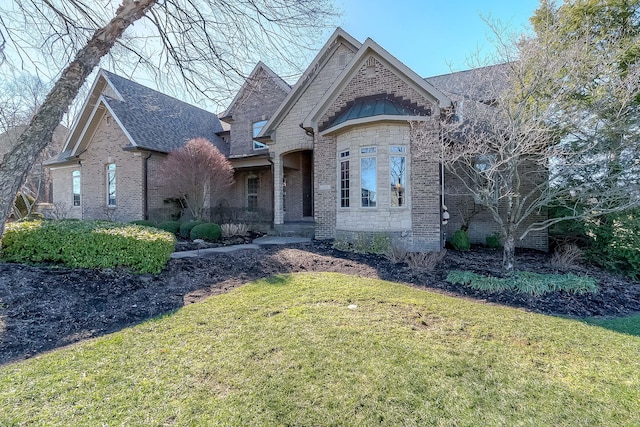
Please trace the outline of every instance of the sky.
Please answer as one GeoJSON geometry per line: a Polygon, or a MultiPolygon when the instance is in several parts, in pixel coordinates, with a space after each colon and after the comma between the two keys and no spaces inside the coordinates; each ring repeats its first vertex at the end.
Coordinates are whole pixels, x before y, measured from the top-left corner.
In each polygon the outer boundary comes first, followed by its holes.
{"type": "MultiPolygon", "coordinates": [[[[479,50],[482,56],[491,54],[494,50],[488,38],[491,32],[483,17],[497,19],[513,33],[527,32],[530,17],[539,4],[539,0],[486,0],[482,1],[460,0],[333,0],[336,7],[342,15],[337,18],[337,24],[361,42],[371,38],[389,52],[421,76],[427,77],[471,68],[469,59],[479,50]]],[[[131,76],[135,81],[164,91],[162,87],[157,87],[152,77],[138,74],[131,76]]],[[[207,101],[201,99],[198,104],[212,111],[222,111],[227,103],[209,105],[207,101]]],[[[334,31],[328,29],[323,39],[318,41],[318,50],[334,31]]],[[[13,0],[0,0],[0,6],[9,8],[13,0]]],[[[169,95],[181,97],[179,87],[169,95]]],[[[121,0],[103,0],[117,5],[121,0]]],[[[273,65],[269,58],[260,58],[268,64],[273,65]]],[[[186,102],[195,103],[188,96],[184,96],[186,102]]],[[[312,58],[316,52],[311,52],[307,57],[312,58]]],[[[290,83],[295,83],[295,79],[287,78],[290,83]]],[[[495,61],[482,62],[485,66],[495,61]]]]}
{"type": "Polygon", "coordinates": [[[343,29],[362,42],[368,37],[372,39],[418,74],[424,77],[432,76],[470,68],[468,59],[472,57],[476,51],[480,50],[481,55],[490,55],[494,50],[489,40],[491,33],[482,17],[497,19],[511,31],[518,33],[526,32],[529,25],[529,19],[539,4],[539,0],[486,0],[482,1],[464,0],[336,0],[336,7],[345,13],[339,21],[343,29]]]}

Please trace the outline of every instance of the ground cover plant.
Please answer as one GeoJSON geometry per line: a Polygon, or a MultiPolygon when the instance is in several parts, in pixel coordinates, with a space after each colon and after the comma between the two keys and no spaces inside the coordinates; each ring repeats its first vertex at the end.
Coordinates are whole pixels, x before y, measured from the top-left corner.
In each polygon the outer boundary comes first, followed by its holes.
{"type": "Polygon", "coordinates": [[[477,303],[378,280],[336,274],[318,273],[276,276],[253,283],[114,334],[0,368],[0,425],[42,424],[53,425],[408,425],[632,425],[640,423],[640,339],[573,320],[527,313],[520,310],[477,303]]]}
{"type": "Polygon", "coordinates": [[[169,233],[150,227],[104,221],[87,221],[71,220],[45,221],[38,220],[11,223],[7,225],[2,241],[2,260],[23,263],[60,263],[72,268],[109,268],[122,266],[131,268],[137,273],[158,273],[164,267],[175,247],[175,237],[169,233]]]}
{"type": "Polygon", "coordinates": [[[468,271],[461,271],[457,270],[450,272],[447,276],[447,281],[454,284],[462,284],[467,285],[474,289],[486,291],[498,291],[509,290],[538,296],[547,293],[557,291],[564,291],[578,294],[589,293],[594,293],[598,291],[597,283],[595,279],[584,276],[579,276],[569,273],[563,275],[557,274],[541,274],[523,271],[516,271],[506,277],[500,277],[486,276],[468,271]]]}

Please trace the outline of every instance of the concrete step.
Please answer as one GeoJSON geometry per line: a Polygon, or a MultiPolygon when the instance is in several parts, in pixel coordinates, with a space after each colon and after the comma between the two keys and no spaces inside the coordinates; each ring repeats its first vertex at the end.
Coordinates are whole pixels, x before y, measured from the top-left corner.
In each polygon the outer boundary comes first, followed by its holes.
{"type": "Polygon", "coordinates": [[[298,237],[313,238],[315,234],[315,223],[311,221],[300,221],[298,222],[288,222],[281,224],[274,225],[274,228],[269,234],[277,236],[294,237],[298,237]]]}

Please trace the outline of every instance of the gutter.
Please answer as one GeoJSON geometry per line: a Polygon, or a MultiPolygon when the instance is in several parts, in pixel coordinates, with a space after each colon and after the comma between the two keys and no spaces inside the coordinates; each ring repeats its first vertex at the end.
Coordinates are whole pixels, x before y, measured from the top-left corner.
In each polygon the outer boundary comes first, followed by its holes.
{"type": "Polygon", "coordinates": [[[152,152],[148,152],[147,156],[143,160],[143,198],[144,202],[143,211],[143,219],[148,220],[149,216],[148,187],[148,159],[152,156],[152,152]]]}
{"type": "Polygon", "coordinates": [[[272,178],[272,192],[271,190],[272,198],[272,211],[271,226],[275,225],[274,224],[275,214],[275,184],[276,186],[275,179],[275,165],[270,154],[269,154],[267,158],[267,161],[271,164],[272,178]]]}

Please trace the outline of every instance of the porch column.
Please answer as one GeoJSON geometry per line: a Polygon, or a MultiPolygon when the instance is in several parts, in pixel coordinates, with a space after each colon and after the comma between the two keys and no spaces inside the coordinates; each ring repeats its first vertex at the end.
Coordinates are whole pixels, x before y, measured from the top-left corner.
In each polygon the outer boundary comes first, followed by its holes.
{"type": "Polygon", "coordinates": [[[282,185],[283,181],[283,163],[281,154],[276,154],[273,159],[273,180],[274,195],[273,193],[274,201],[274,225],[283,224],[284,222],[283,197],[282,193],[283,189],[282,185]]]}

